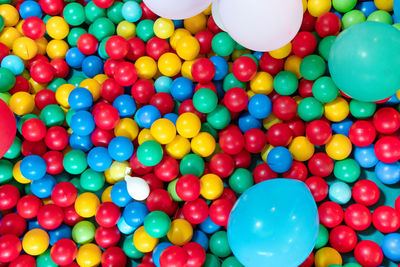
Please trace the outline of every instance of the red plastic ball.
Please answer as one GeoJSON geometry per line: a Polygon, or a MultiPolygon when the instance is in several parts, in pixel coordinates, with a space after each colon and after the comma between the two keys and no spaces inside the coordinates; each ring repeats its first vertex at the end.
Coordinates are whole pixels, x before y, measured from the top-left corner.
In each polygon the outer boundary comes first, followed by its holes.
{"type": "Polygon", "coordinates": [[[287,122],[286,122],[289,127],[292,131],[293,135],[293,137],[302,136],[306,135],[305,134],[305,123],[300,119],[294,119],[287,122]]]}
{"type": "Polygon", "coordinates": [[[108,77],[113,78],[114,76],[116,66],[122,62],[123,62],[123,60],[119,60],[110,58],[106,60],[104,64],[104,72],[108,77]]]}
{"type": "Polygon", "coordinates": [[[184,248],[174,245],[175,246],[170,246],[164,249],[164,250],[161,254],[159,261],[160,261],[160,266],[164,267],[180,267],[185,266],[186,263],[188,258],[188,255],[184,248]]]}
{"type": "Polygon", "coordinates": [[[352,143],[356,146],[363,147],[367,146],[373,143],[376,137],[376,131],[373,124],[371,122],[362,120],[356,120],[358,121],[354,122],[350,128],[349,133],[349,138],[352,143]]]}
{"type": "Polygon", "coordinates": [[[115,99],[116,98],[121,95],[124,94],[124,89],[115,79],[111,78],[109,78],[102,83],[101,88],[101,97],[106,100],[110,102],[113,102],[115,99]]]}
{"type": "Polygon", "coordinates": [[[40,208],[38,213],[37,215],[37,219],[40,226],[48,230],[52,230],[57,228],[62,223],[64,218],[64,214],[63,209],[58,206],[54,204],[47,204],[40,208]]]}
{"type": "Polygon", "coordinates": [[[19,255],[22,249],[21,241],[20,240],[17,236],[9,234],[7,234],[0,237],[0,262],[7,263],[12,261],[16,259],[19,255]]]}
{"type": "Polygon", "coordinates": [[[253,153],[260,153],[262,150],[267,144],[267,136],[262,130],[254,128],[245,132],[244,136],[245,142],[245,148],[248,152],[253,153]]]}
{"type": "Polygon", "coordinates": [[[357,236],[354,230],[347,226],[343,225],[340,225],[332,229],[329,235],[329,241],[332,247],[341,253],[346,253],[352,251],[355,247],[357,243],[357,236]]]}
{"type": "Polygon", "coordinates": [[[376,111],[376,112],[373,117],[373,123],[376,129],[379,133],[386,134],[391,134],[397,131],[400,127],[400,114],[393,108],[388,107],[384,107],[376,111]]]}
{"type": "Polygon", "coordinates": [[[284,67],[284,59],[278,59],[274,58],[267,52],[265,52],[261,57],[259,62],[260,68],[263,71],[268,73],[272,75],[275,75],[282,71],[284,67]]]}
{"type": "Polygon", "coordinates": [[[127,40],[123,37],[118,35],[114,35],[109,38],[106,42],[105,46],[105,50],[108,56],[113,59],[123,59],[127,54],[129,50],[129,44],[127,40]]]}
{"type": "Polygon", "coordinates": [[[108,228],[100,226],[96,229],[95,236],[95,240],[98,245],[103,248],[107,248],[112,247],[117,245],[120,239],[121,234],[117,226],[115,226],[108,228]]]}
{"type": "Polygon", "coordinates": [[[295,100],[292,97],[288,96],[279,96],[273,103],[273,113],[278,119],[285,120],[290,120],[294,118],[296,116],[297,112],[297,104],[295,100]]]}
{"type": "Polygon", "coordinates": [[[176,204],[172,199],[170,195],[167,190],[161,189],[157,189],[153,191],[152,191],[148,197],[146,201],[146,204],[150,212],[152,211],[159,210],[164,212],[171,216],[175,211],[176,209],[176,204]]]}
{"type": "Polygon", "coordinates": [[[36,142],[42,140],[46,135],[46,133],[47,129],[45,124],[41,120],[36,118],[32,118],[27,120],[22,124],[21,131],[22,134],[25,139],[32,142],[36,142]]]}
{"type": "Polygon", "coordinates": [[[130,48],[126,57],[128,59],[132,61],[136,61],[139,58],[146,55],[146,46],[144,42],[144,41],[137,37],[133,37],[127,40],[130,46],[130,48]]]}
{"type": "Polygon", "coordinates": [[[0,221],[0,235],[11,234],[19,237],[20,236],[25,232],[27,224],[26,220],[17,213],[11,213],[4,215],[4,216],[0,221]]]}
{"type": "Polygon", "coordinates": [[[46,28],[45,24],[40,18],[32,16],[33,17],[29,17],[24,20],[22,26],[22,30],[25,36],[35,40],[40,38],[43,37],[46,31],[46,28]]]}
{"type": "Polygon", "coordinates": [[[221,149],[226,153],[233,155],[240,153],[244,147],[245,143],[244,137],[241,132],[239,128],[236,126],[231,125],[219,132],[219,141],[221,149]]]}
{"type": "Polygon", "coordinates": [[[150,191],[152,191],[159,188],[163,188],[164,184],[161,180],[159,180],[153,173],[149,173],[143,176],[142,175],[142,179],[144,179],[149,186],[150,187],[150,191]]]}
{"type": "Polygon", "coordinates": [[[50,62],[48,58],[46,56],[39,54],[37,54],[37,55],[33,57],[33,58],[29,60],[26,66],[28,70],[30,70],[34,64],[38,63],[39,62],[49,63],[50,62]]]}
{"type": "MultiPolygon", "coordinates": [[[[104,130],[110,130],[114,128],[118,122],[119,120],[119,114],[117,109],[111,105],[109,104],[105,104],[97,106],[96,110],[92,112],[94,117],[95,122],[98,127],[104,130]]],[[[92,138],[93,140],[93,135],[92,138]]]]}
{"type": "Polygon", "coordinates": [[[117,247],[110,247],[105,250],[102,254],[101,261],[101,265],[104,267],[122,267],[126,266],[127,262],[127,257],[125,253],[121,248],[117,247]]]}
{"type": "Polygon", "coordinates": [[[167,156],[164,156],[160,163],[159,163],[155,166],[154,167],[154,173],[159,180],[167,182],[174,180],[179,174],[179,164],[177,160],[170,156],[166,155],[167,156]]]}
{"type": "Polygon", "coordinates": [[[374,147],[374,151],[377,158],[381,161],[385,163],[393,163],[399,160],[400,158],[400,141],[398,137],[388,136],[384,136],[379,139],[376,143],[374,147]]]}
{"type": "Polygon", "coordinates": [[[47,168],[46,172],[49,174],[54,175],[60,174],[64,170],[63,163],[63,159],[64,155],[61,152],[57,151],[48,151],[42,156],[45,161],[46,161],[47,168]]]}
{"type": "Polygon", "coordinates": [[[72,183],[68,182],[61,182],[54,186],[51,194],[51,198],[55,205],[59,207],[67,207],[73,205],[77,197],[78,192],[77,191],[76,187],[72,183]]]}
{"type": "Polygon", "coordinates": [[[217,175],[222,178],[225,178],[229,176],[233,173],[235,167],[233,158],[228,154],[224,153],[217,153],[210,159],[209,166],[211,172],[217,175]]]}
{"type": "Polygon", "coordinates": [[[214,36],[213,32],[212,32],[209,30],[203,30],[205,31],[201,31],[196,34],[195,37],[199,43],[200,45],[200,49],[199,53],[202,54],[207,54],[211,52],[212,50],[212,40],[214,36]]]}
{"type": "Polygon", "coordinates": [[[229,215],[234,204],[230,201],[226,199],[218,199],[214,201],[213,201],[209,209],[209,214],[210,218],[215,224],[226,227],[228,222],[229,216],[229,215]]]}
{"type": "Polygon", "coordinates": [[[7,92],[10,93],[12,95],[17,92],[30,92],[30,87],[29,83],[26,78],[25,78],[21,76],[15,76],[15,83],[13,87],[7,92]]]}
{"type": "Polygon", "coordinates": [[[293,161],[292,165],[289,170],[283,173],[282,176],[284,178],[292,179],[296,179],[304,182],[308,175],[308,171],[306,165],[302,162],[297,161],[293,161]]]}
{"type": "Polygon", "coordinates": [[[378,186],[374,182],[370,180],[365,179],[357,182],[353,185],[352,192],[353,199],[359,204],[365,205],[366,206],[370,206],[375,204],[379,200],[380,194],[380,190],[378,186]]]}
{"type": "Polygon", "coordinates": [[[372,222],[372,218],[371,213],[366,206],[359,204],[353,204],[346,208],[344,215],[344,219],[346,224],[353,229],[357,231],[362,231],[368,228],[372,222]]]}
{"type": "Polygon", "coordinates": [[[213,78],[215,74],[215,67],[213,63],[210,59],[206,58],[201,58],[196,60],[191,69],[191,73],[195,81],[202,83],[210,82],[213,78]]]}
{"type": "Polygon", "coordinates": [[[64,219],[63,221],[66,225],[73,226],[77,223],[83,220],[84,218],[79,215],[76,211],[74,205],[71,205],[71,206],[64,208],[64,219]]]}
{"type": "Polygon", "coordinates": [[[1,43],[0,44],[0,63],[3,59],[3,58],[10,54],[10,50],[9,49],[5,44],[1,43]]]}
{"type": "Polygon", "coordinates": [[[77,43],[77,47],[79,50],[81,52],[86,55],[90,55],[96,53],[98,49],[98,42],[95,36],[89,33],[84,33],[78,38],[77,43]]]}
{"type": "Polygon", "coordinates": [[[237,59],[233,62],[232,68],[232,72],[235,77],[236,78],[240,81],[245,82],[247,82],[251,80],[255,77],[258,68],[256,62],[251,58],[246,56],[242,56],[237,59]]]}
{"type": "Polygon", "coordinates": [[[18,189],[14,186],[12,185],[7,184],[0,186],[0,210],[7,210],[12,208],[16,206],[18,201],[20,197],[20,193],[18,189]]]}
{"type": "Polygon", "coordinates": [[[300,57],[303,58],[309,55],[313,54],[317,46],[317,40],[315,36],[310,32],[299,32],[292,41],[292,50],[295,55],[300,57]]]}
{"type": "Polygon", "coordinates": [[[35,106],[40,110],[41,110],[48,105],[54,104],[58,104],[57,103],[55,95],[55,92],[51,91],[53,90],[46,89],[44,89],[40,91],[35,95],[35,106]]]}
{"type": "Polygon", "coordinates": [[[249,167],[251,163],[251,154],[247,151],[244,148],[243,150],[236,154],[232,155],[235,164],[235,168],[245,168],[245,169],[249,167]]]}
{"type": "Polygon", "coordinates": [[[253,178],[255,183],[260,183],[260,182],[268,180],[277,178],[278,176],[278,174],[270,169],[269,165],[266,163],[262,163],[258,165],[257,165],[254,170],[253,173],[253,178]]]}
{"type": "Polygon", "coordinates": [[[314,81],[310,81],[305,79],[301,79],[299,83],[298,90],[299,95],[303,98],[309,97],[313,97],[312,86],[313,88],[314,81]]]}
{"type": "Polygon", "coordinates": [[[308,162],[308,169],[310,173],[316,176],[325,177],[329,176],[332,172],[334,168],[334,163],[332,159],[327,154],[320,152],[313,155],[308,162]]]}
{"type": "Polygon", "coordinates": [[[119,207],[112,202],[103,202],[99,207],[96,213],[95,217],[96,221],[100,226],[105,227],[112,227],[116,225],[121,215],[121,212],[119,207]]]}
{"type": "Polygon", "coordinates": [[[316,21],[315,25],[315,29],[318,35],[323,38],[333,35],[338,35],[341,29],[341,21],[339,17],[335,14],[331,12],[328,12],[319,17],[316,21]]]}
{"type": "Polygon", "coordinates": [[[343,210],[341,206],[338,203],[330,201],[328,201],[321,204],[318,209],[320,223],[326,227],[331,228],[338,226],[343,220],[343,210]]]}
{"type": "Polygon", "coordinates": [[[275,147],[278,146],[288,146],[292,140],[293,137],[293,133],[288,124],[284,123],[276,123],[269,128],[267,132],[267,137],[268,141],[271,145],[275,147]]]}
{"type": "Polygon", "coordinates": [[[144,79],[139,79],[141,80],[136,81],[131,88],[131,94],[134,99],[139,103],[143,104],[147,104],[155,93],[155,89],[153,84],[148,80],[144,79]]]}
{"type": "Polygon", "coordinates": [[[64,7],[63,2],[62,0],[39,0],[39,2],[38,2],[42,9],[45,13],[52,16],[60,14],[63,10],[64,7]]]}
{"type": "Polygon", "coordinates": [[[70,70],[69,67],[69,66],[65,60],[61,59],[53,59],[50,63],[50,64],[53,68],[54,76],[56,78],[64,78],[68,75],[70,70]]]}
{"type": "MultiPolygon", "coordinates": [[[[29,255],[20,255],[7,266],[10,267],[28,267],[26,266],[32,267],[36,267],[36,261],[34,257],[29,255]]],[[[0,266],[2,266],[1,264],[0,266]]]]}
{"type": "Polygon", "coordinates": [[[157,14],[156,14],[149,9],[143,1],[141,4],[140,2],[140,5],[142,9],[142,15],[141,20],[149,19],[154,21],[158,18],[157,14]]]}
{"type": "Polygon", "coordinates": [[[219,28],[217,24],[216,24],[214,19],[212,15],[208,18],[207,25],[207,29],[211,31],[212,33],[216,34],[222,32],[222,29],[219,28]]]}
{"type": "Polygon", "coordinates": [[[42,204],[41,200],[37,197],[33,195],[26,195],[19,199],[16,208],[18,213],[22,218],[26,219],[30,219],[36,217],[39,210],[42,205],[42,204]]]}
{"type": "Polygon", "coordinates": [[[69,135],[66,129],[60,126],[54,126],[50,128],[49,128],[46,134],[45,139],[45,143],[49,149],[56,150],[63,150],[68,145],[69,141],[69,135]]]}
{"type": "MultiPolygon", "coordinates": [[[[91,140],[94,146],[96,146],[107,147],[110,141],[115,137],[114,132],[113,130],[106,130],[99,128],[95,128],[91,135],[91,140]]],[[[108,127],[108,125],[105,126],[108,127]]]]}
{"type": "Polygon", "coordinates": [[[301,267],[312,267],[314,263],[314,254],[315,253],[311,252],[304,262],[300,265],[298,266],[301,267]]]}
{"type": "Polygon", "coordinates": [[[228,187],[224,187],[223,191],[221,195],[218,199],[225,199],[229,201],[233,204],[235,204],[237,199],[236,193],[230,188],[228,187]]]}
{"type": "Polygon", "coordinates": [[[162,116],[173,111],[175,104],[173,98],[170,94],[164,92],[160,92],[151,96],[151,98],[149,102],[149,104],[155,106],[160,112],[162,116]]]}
{"type": "Polygon", "coordinates": [[[199,224],[206,220],[208,215],[208,206],[204,199],[198,198],[198,199],[191,201],[186,202],[183,207],[182,212],[186,220],[193,224],[199,224]]]}
{"type": "Polygon", "coordinates": [[[117,82],[122,86],[130,86],[134,84],[137,79],[137,72],[136,68],[134,64],[130,62],[125,61],[120,63],[115,67],[114,77],[117,82]]]}
{"type": "Polygon", "coordinates": [[[315,29],[314,28],[317,18],[313,16],[306,10],[303,15],[302,26],[301,24],[300,30],[302,31],[306,31],[311,32],[315,29]]]}
{"type": "Polygon", "coordinates": [[[169,52],[170,50],[170,46],[167,40],[159,38],[160,37],[153,37],[147,42],[146,47],[146,51],[147,55],[157,61],[163,54],[169,52]]]}
{"type": "Polygon", "coordinates": [[[356,259],[358,263],[364,267],[376,267],[380,265],[382,263],[383,259],[383,254],[382,250],[379,245],[372,241],[368,240],[363,240],[365,241],[360,241],[356,246],[354,252],[355,259],[356,259]]]}
{"type": "Polygon", "coordinates": [[[186,174],[179,178],[176,184],[175,189],[177,194],[182,200],[187,201],[191,201],[195,200],[199,197],[200,193],[200,180],[194,175],[190,174],[186,174]]]}
{"type": "Polygon", "coordinates": [[[70,239],[60,239],[53,245],[50,251],[50,255],[52,260],[57,264],[62,266],[70,264],[75,260],[77,253],[77,247],[74,241],[70,239]]]}
{"type": "Polygon", "coordinates": [[[381,206],[377,208],[373,211],[372,218],[372,222],[375,228],[381,232],[384,233],[392,233],[396,231],[400,228],[400,215],[397,210],[389,206],[381,206]]]}
{"type": "Polygon", "coordinates": [[[47,149],[47,147],[43,140],[41,140],[37,142],[33,142],[25,140],[22,142],[21,151],[21,152],[25,157],[29,155],[37,155],[41,156],[46,153],[47,149]]]}
{"type": "MultiPolygon", "coordinates": [[[[140,163],[137,157],[137,155],[138,154],[134,153],[130,160],[130,166],[132,170],[133,173],[140,176],[146,174],[150,173],[153,169],[153,167],[151,166],[146,166],[140,163]]],[[[159,180],[158,177],[157,179],[159,180]]]]}
{"type": "Polygon", "coordinates": [[[189,242],[183,246],[183,248],[186,252],[188,254],[188,258],[185,266],[190,267],[201,267],[205,261],[206,257],[206,254],[203,247],[199,244],[194,242],[189,242]]]}
{"type": "Polygon", "coordinates": [[[193,113],[199,117],[201,121],[204,121],[206,119],[206,115],[205,113],[201,113],[195,109],[192,99],[188,99],[184,101],[180,104],[178,111],[179,116],[180,115],[184,113],[189,112],[193,113]]]}
{"type": "Polygon", "coordinates": [[[225,93],[224,98],[224,104],[229,111],[236,112],[240,112],[247,108],[248,102],[249,101],[248,96],[245,90],[241,88],[237,87],[235,87],[230,89],[225,93]]]}
{"type": "Polygon", "coordinates": [[[305,183],[309,189],[313,197],[316,202],[320,202],[326,198],[329,192],[329,187],[325,180],[320,177],[316,176],[312,176],[305,181],[305,183]]]}
{"type": "Polygon", "coordinates": [[[316,120],[309,123],[306,128],[306,135],[310,142],[315,145],[320,146],[325,145],[330,139],[332,135],[332,132],[330,124],[326,121],[322,120],[316,120]]]}

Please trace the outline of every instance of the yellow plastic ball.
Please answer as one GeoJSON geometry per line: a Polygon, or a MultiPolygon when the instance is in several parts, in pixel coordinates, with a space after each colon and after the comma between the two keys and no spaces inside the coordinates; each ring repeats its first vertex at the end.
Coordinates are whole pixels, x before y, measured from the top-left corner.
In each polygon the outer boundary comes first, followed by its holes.
{"type": "Polygon", "coordinates": [[[18,30],[13,27],[5,27],[2,32],[1,30],[0,37],[0,42],[4,44],[11,50],[16,39],[22,36],[19,32],[18,30]]]}
{"type": "Polygon", "coordinates": [[[273,76],[270,74],[266,72],[260,71],[255,76],[250,82],[250,90],[257,94],[266,94],[266,95],[270,94],[273,90],[273,76]]]}
{"type": "Polygon", "coordinates": [[[393,11],[393,0],[374,0],[375,5],[377,9],[382,10],[384,10],[389,12],[393,11]]]}
{"type": "Polygon", "coordinates": [[[315,149],[314,145],[304,136],[296,136],[292,141],[289,146],[289,151],[290,151],[292,155],[294,160],[299,161],[306,161],[310,159],[313,156],[315,149]]]}
{"type": "Polygon", "coordinates": [[[263,127],[267,130],[273,125],[279,123],[283,122],[281,121],[283,120],[278,119],[272,112],[267,118],[263,119],[263,127]]]}
{"type": "Polygon", "coordinates": [[[14,94],[13,94],[10,99],[9,104],[10,109],[17,115],[21,115],[19,116],[25,115],[31,113],[34,109],[35,105],[34,96],[26,92],[18,92],[14,94]]]}
{"type": "Polygon", "coordinates": [[[191,140],[191,148],[193,152],[201,156],[202,157],[207,157],[211,155],[215,150],[216,146],[216,142],[213,136],[207,132],[201,132],[191,140]]]}
{"type": "Polygon", "coordinates": [[[4,4],[0,5],[0,14],[2,17],[4,21],[4,26],[16,26],[19,20],[19,13],[17,9],[12,5],[8,4],[4,4]]]}
{"type": "Polygon", "coordinates": [[[202,13],[199,14],[190,18],[184,19],[184,28],[186,29],[193,34],[195,34],[201,31],[206,29],[207,19],[206,15],[205,15],[202,13]]]}
{"type": "Polygon", "coordinates": [[[66,21],[62,17],[58,16],[53,16],[47,21],[46,26],[46,31],[49,36],[54,39],[59,39],[59,40],[63,39],[67,37],[69,32],[69,27],[66,21]]]}
{"type": "Polygon", "coordinates": [[[315,17],[319,17],[323,15],[324,14],[329,12],[332,6],[331,0],[309,0],[307,6],[308,10],[311,15],[315,17]]]}
{"type": "Polygon", "coordinates": [[[27,184],[31,182],[32,181],[28,179],[23,176],[20,170],[20,168],[21,160],[14,165],[13,170],[13,176],[16,181],[21,184],[27,184]]]}
{"type": "Polygon", "coordinates": [[[181,72],[182,76],[187,78],[191,80],[192,81],[194,81],[194,79],[191,73],[191,71],[192,67],[196,60],[196,59],[192,60],[188,60],[184,61],[181,68],[181,72]]]}
{"type": "Polygon", "coordinates": [[[15,40],[12,47],[14,54],[24,60],[29,60],[36,56],[38,49],[36,42],[30,38],[26,37],[20,37],[16,39],[15,40]]]}
{"type": "Polygon", "coordinates": [[[176,219],[171,222],[171,225],[169,230],[167,234],[168,239],[171,243],[175,245],[182,246],[188,243],[191,239],[193,235],[193,230],[192,226],[187,220],[183,219],[176,219]]]}
{"type": "Polygon", "coordinates": [[[198,41],[195,37],[191,36],[187,36],[183,38],[177,43],[176,51],[179,56],[180,57],[185,60],[192,60],[196,58],[199,54],[200,50],[200,45],[198,41]]]}
{"type": "Polygon", "coordinates": [[[111,195],[111,193],[112,185],[108,186],[103,192],[101,197],[101,201],[102,203],[107,202],[112,202],[111,195]]]}
{"type": "Polygon", "coordinates": [[[275,50],[269,52],[269,53],[273,58],[280,59],[286,58],[290,54],[292,49],[292,45],[290,41],[289,43],[282,47],[275,50]]]}
{"type": "MultiPolygon", "coordinates": [[[[46,38],[45,37],[41,37],[41,38],[34,40],[37,46],[37,54],[44,55],[45,55],[48,44],[48,42],[46,38]]],[[[67,49],[68,51],[68,48],[67,49]]]]}
{"type": "Polygon", "coordinates": [[[152,135],[150,129],[143,128],[139,133],[138,138],[138,143],[139,145],[146,141],[153,140],[155,141],[155,139],[152,135]]]}
{"type": "Polygon", "coordinates": [[[183,137],[179,135],[176,135],[173,141],[169,143],[165,146],[166,152],[172,157],[176,159],[181,159],[186,155],[190,153],[191,149],[190,141],[186,138],[183,137]]]}
{"type": "Polygon", "coordinates": [[[303,13],[307,10],[307,6],[308,6],[307,0],[302,0],[303,9],[303,13]]]}
{"type": "Polygon", "coordinates": [[[133,236],[133,241],[135,248],[141,252],[146,253],[153,251],[153,250],[158,243],[158,238],[155,238],[147,234],[144,228],[144,226],[140,226],[135,232],[133,236]]]}
{"type": "Polygon", "coordinates": [[[221,178],[218,176],[214,174],[204,174],[200,179],[200,192],[201,196],[205,198],[205,199],[212,200],[216,199],[221,196],[224,186],[221,178]]]}
{"type": "Polygon", "coordinates": [[[71,93],[74,88],[75,90],[75,86],[71,84],[62,84],[57,88],[55,96],[56,97],[56,101],[62,106],[66,108],[68,108],[70,107],[68,101],[69,94],[71,93]]]}
{"type": "Polygon", "coordinates": [[[171,77],[175,76],[176,75],[180,72],[182,63],[180,59],[176,54],[168,52],[170,53],[165,53],[159,58],[158,63],[158,68],[161,73],[166,76],[171,77]]]}
{"type": "Polygon", "coordinates": [[[100,85],[103,84],[104,81],[108,79],[108,76],[104,74],[99,74],[94,77],[92,78],[97,81],[100,85]]]}
{"type": "Polygon", "coordinates": [[[100,201],[98,197],[94,194],[89,192],[86,192],[78,196],[75,202],[75,209],[78,214],[82,217],[87,218],[93,217],[95,215],[100,204],[100,201]]]}
{"type": "Polygon", "coordinates": [[[80,247],[76,256],[76,260],[80,267],[91,267],[100,265],[102,253],[100,248],[96,245],[91,243],[88,244],[85,244],[80,247]]]}
{"type": "Polygon", "coordinates": [[[171,37],[173,35],[175,28],[173,21],[169,19],[163,18],[158,18],[154,23],[153,30],[156,36],[162,39],[166,39],[171,37]]]}
{"type": "Polygon", "coordinates": [[[205,9],[202,13],[206,15],[211,15],[212,11],[212,5],[211,5],[205,9]]]}
{"type": "Polygon", "coordinates": [[[139,78],[144,79],[150,79],[154,77],[156,75],[157,71],[157,65],[156,61],[152,58],[148,56],[145,56],[138,58],[135,63],[135,66],[137,70],[138,76],[139,78]]]}
{"type": "Polygon", "coordinates": [[[196,136],[200,131],[201,127],[201,122],[199,117],[193,113],[189,112],[188,112],[181,114],[178,118],[176,124],[177,131],[180,136],[187,138],[192,138],[196,136]]]}
{"type": "Polygon", "coordinates": [[[265,163],[266,161],[267,163],[267,157],[269,153],[274,147],[272,145],[268,144],[262,149],[261,153],[261,157],[265,163]]]}
{"type": "Polygon", "coordinates": [[[343,98],[341,97],[337,97],[336,99],[331,102],[325,104],[324,107],[324,114],[327,119],[334,122],[338,122],[344,120],[348,115],[350,111],[348,102],[343,98]]]}
{"type": "Polygon", "coordinates": [[[121,118],[114,129],[114,132],[115,136],[122,136],[126,137],[131,141],[133,141],[137,137],[139,132],[139,128],[137,124],[133,119],[129,118],[123,118],[122,120],[121,118]]]}
{"type": "Polygon", "coordinates": [[[47,84],[41,84],[37,82],[31,78],[30,77],[28,81],[31,89],[31,93],[32,92],[35,94],[44,89],[47,87],[47,84]]]}
{"type": "Polygon", "coordinates": [[[111,184],[113,184],[124,179],[125,177],[127,167],[128,168],[130,168],[130,166],[129,162],[125,161],[119,162],[121,161],[113,161],[108,171],[110,176],[111,184]]]}
{"type": "Polygon", "coordinates": [[[93,97],[93,100],[96,101],[100,98],[101,94],[101,86],[99,82],[94,79],[84,79],[79,85],[79,87],[81,87],[85,88],[89,90],[93,97]]]}
{"type": "Polygon", "coordinates": [[[173,141],[176,135],[176,129],[174,123],[167,119],[163,118],[156,120],[151,126],[150,130],[151,134],[159,144],[167,144],[173,141]]]}
{"type": "Polygon", "coordinates": [[[24,236],[22,242],[22,246],[24,251],[28,254],[34,256],[40,255],[46,251],[49,245],[49,236],[46,231],[38,228],[37,229],[33,229],[27,232],[24,236]]]}
{"type": "Polygon", "coordinates": [[[69,49],[69,47],[67,43],[63,40],[51,40],[48,44],[46,50],[48,56],[52,59],[64,59],[66,54],[69,49]]]}
{"type": "Polygon", "coordinates": [[[347,138],[345,135],[337,134],[333,136],[325,146],[325,149],[328,156],[335,160],[342,160],[348,157],[350,154],[352,150],[352,146],[351,142],[348,137],[347,138]]]}
{"type": "Polygon", "coordinates": [[[330,247],[323,247],[316,252],[314,260],[315,266],[316,267],[327,267],[331,265],[342,265],[342,258],[339,252],[334,249],[330,247]]]}
{"type": "Polygon", "coordinates": [[[118,24],[117,29],[116,28],[117,35],[121,36],[127,39],[131,38],[136,36],[136,26],[134,23],[124,20],[118,24]]]}
{"type": "Polygon", "coordinates": [[[302,58],[295,55],[290,55],[286,60],[284,66],[284,70],[293,72],[297,77],[299,80],[302,76],[300,72],[300,65],[302,61],[302,58]]]}
{"type": "Polygon", "coordinates": [[[188,30],[181,28],[177,29],[176,29],[170,39],[170,43],[171,47],[175,50],[178,42],[184,37],[189,36],[191,36],[191,34],[188,30]]]}
{"type": "Polygon", "coordinates": [[[14,26],[18,31],[21,35],[24,35],[22,28],[22,27],[24,20],[20,20],[17,24],[17,25],[14,26]]]}

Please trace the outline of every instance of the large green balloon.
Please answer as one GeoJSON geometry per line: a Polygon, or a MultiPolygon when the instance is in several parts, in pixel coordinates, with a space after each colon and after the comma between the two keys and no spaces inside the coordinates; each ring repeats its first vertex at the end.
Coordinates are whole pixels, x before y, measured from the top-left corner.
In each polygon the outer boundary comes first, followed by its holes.
{"type": "Polygon", "coordinates": [[[332,78],[340,90],[346,94],[357,100],[370,102],[377,101],[390,97],[400,89],[400,31],[394,27],[383,23],[373,22],[365,22],[356,24],[342,32],[336,39],[331,48],[329,59],[329,68],[332,78]]]}

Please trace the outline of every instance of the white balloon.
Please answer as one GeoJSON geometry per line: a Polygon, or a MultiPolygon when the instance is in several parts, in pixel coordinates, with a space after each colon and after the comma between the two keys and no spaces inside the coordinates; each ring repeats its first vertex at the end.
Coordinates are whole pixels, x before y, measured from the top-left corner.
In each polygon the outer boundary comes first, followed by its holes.
{"type": "Polygon", "coordinates": [[[302,4],[302,0],[219,0],[219,12],[221,20],[227,31],[234,40],[246,48],[256,51],[271,51],[282,47],[288,43],[294,38],[301,26],[303,14],[302,4]]]}
{"type": "Polygon", "coordinates": [[[150,192],[150,188],[147,182],[143,179],[139,177],[133,177],[129,176],[130,168],[127,168],[127,173],[125,177],[125,181],[127,182],[127,190],[129,195],[134,199],[138,201],[142,201],[146,199],[149,196],[150,192]]]}
{"type": "Polygon", "coordinates": [[[212,0],[143,0],[147,7],[152,11],[158,15],[165,18],[178,20],[192,17],[202,12],[211,4],[212,0]]]}
{"type": "Polygon", "coordinates": [[[219,5],[219,0],[215,0],[212,4],[212,15],[213,19],[216,24],[221,30],[226,31],[221,19],[219,12],[219,8],[218,3],[219,5]]]}

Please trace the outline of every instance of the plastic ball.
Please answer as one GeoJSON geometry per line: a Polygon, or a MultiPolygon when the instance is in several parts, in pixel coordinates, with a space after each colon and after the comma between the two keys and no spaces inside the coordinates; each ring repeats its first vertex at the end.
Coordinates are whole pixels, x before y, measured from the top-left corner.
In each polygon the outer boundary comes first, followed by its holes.
{"type": "Polygon", "coordinates": [[[85,244],[78,249],[78,252],[76,256],[76,260],[79,265],[79,266],[86,267],[99,265],[101,261],[101,257],[102,253],[100,249],[97,245],[93,244],[85,244]]]}
{"type": "Polygon", "coordinates": [[[366,206],[359,204],[353,204],[346,208],[344,215],[344,219],[346,224],[353,229],[357,231],[361,231],[367,229],[370,225],[372,221],[372,216],[370,212],[366,206]]]}
{"type": "Polygon", "coordinates": [[[293,159],[292,155],[288,149],[284,147],[275,147],[268,153],[267,162],[270,168],[274,171],[278,173],[282,173],[288,171],[292,164],[293,159]]]}
{"type": "Polygon", "coordinates": [[[353,185],[352,191],[352,195],[355,201],[359,204],[366,205],[364,206],[369,206],[373,205],[379,200],[380,194],[380,190],[376,184],[373,181],[369,180],[360,180],[353,185]]]}
{"type": "Polygon", "coordinates": [[[74,205],[75,205],[75,209],[77,213],[81,216],[85,218],[89,218],[95,216],[97,210],[100,204],[99,198],[95,195],[93,193],[87,192],[78,196],[74,205]]]}
{"type": "Polygon", "coordinates": [[[355,248],[354,253],[355,259],[356,257],[357,262],[363,266],[376,266],[380,265],[383,259],[383,254],[382,250],[379,246],[379,245],[372,241],[366,240],[359,242],[355,248]]]}
{"type": "Polygon", "coordinates": [[[315,253],[315,266],[318,267],[322,267],[334,265],[336,264],[340,266],[342,265],[342,259],[341,255],[338,251],[333,248],[329,247],[324,247],[320,249],[315,253]]]}
{"type": "Polygon", "coordinates": [[[62,239],[58,241],[52,246],[52,247],[50,251],[51,258],[54,262],[55,263],[59,265],[66,265],[70,264],[75,260],[77,253],[77,247],[75,243],[72,240],[68,239],[62,239]]]}
{"type": "Polygon", "coordinates": [[[23,134],[24,139],[32,142],[36,142],[42,140],[46,135],[46,130],[47,132],[46,126],[41,120],[34,118],[26,120],[22,125],[21,130],[22,136],[23,134]]]}
{"type": "Polygon", "coordinates": [[[372,222],[375,228],[381,232],[384,233],[390,233],[394,232],[398,230],[400,226],[400,215],[397,210],[391,207],[387,206],[381,206],[377,208],[373,211],[372,218],[372,222]]]}
{"type": "Polygon", "coordinates": [[[0,242],[1,252],[0,256],[1,262],[7,263],[17,259],[22,249],[21,242],[17,236],[9,234],[7,234],[0,237],[0,242]]]}
{"type": "Polygon", "coordinates": [[[35,256],[39,255],[46,251],[49,245],[49,238],[48,233],[41,229],[32,229],[25,234],[22,241],[22,245],[23,249],[26,253],[30,255],[35,256]]]}
{"type": "Polygon", "coordinates": [[[378,162],[375,167],[375,174],[378,179],[383,183],[388,185],[397,183],[400,179],[400,165],[398,162],[392,163],[388,163],[378,162]]]}

